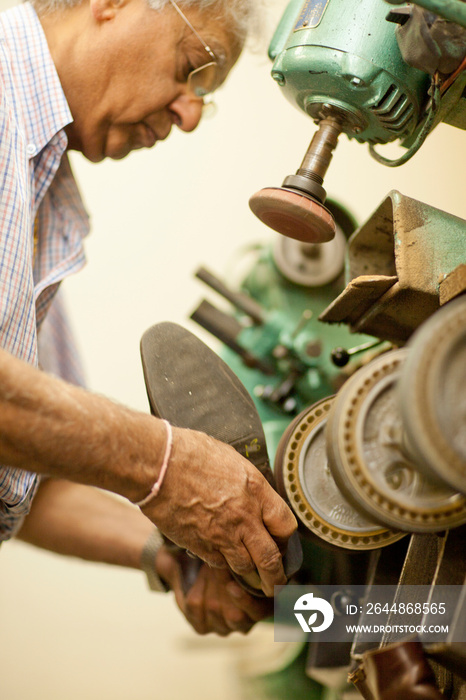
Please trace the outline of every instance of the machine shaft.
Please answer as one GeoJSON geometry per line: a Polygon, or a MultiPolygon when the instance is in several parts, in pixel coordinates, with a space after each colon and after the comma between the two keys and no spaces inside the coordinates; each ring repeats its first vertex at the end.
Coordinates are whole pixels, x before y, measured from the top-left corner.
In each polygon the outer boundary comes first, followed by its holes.
{"type": "Polygon", "coordinates": [[[322,183],[332,158],[333,152],[337,145],[339,136],[342,130],[342,126],[338,120],[334,118],[326,118],[320,122],[318,131],[315,134],[305,155],[301,165],[296,174],[305,177],[318,180],[322,183]]]}

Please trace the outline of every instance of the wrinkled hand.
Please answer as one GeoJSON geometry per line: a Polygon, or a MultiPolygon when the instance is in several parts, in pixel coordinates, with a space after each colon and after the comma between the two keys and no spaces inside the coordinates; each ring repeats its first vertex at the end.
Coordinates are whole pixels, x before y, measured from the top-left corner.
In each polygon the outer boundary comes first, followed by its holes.
{"type": "Polygon", "coordinates": [[[159,494],[142,510],[171,541],[193,552],[212,567],[223,568],[229,567],[240,576],[247,576],[257,569],[265,595],[272,596],[274,586],[286,583],[281,554],[288,539],[297,527],[296,519],[284,501],[273,489],[255,467],[231,447],[200,432],[175,428],[172,433],[174,438],[169,467],[159,494]]]}
{"type": "Polygon", "coordinates": [[[176,602],[188,621],[197,633],[202,635],[213,632],[221,636],[227,636],[232,632],[247,633],[255,623],[273,614],[273,601],[268,598],[256,598],[250,595],[237,584],[227,570],[211,569],[207,564],[202,564],[195,582],[186,594],[183,591],[180,567],[176,558],[163,546],[159,551],[156,565],[159,576],[165,580],[174,592],[176,602]]]}

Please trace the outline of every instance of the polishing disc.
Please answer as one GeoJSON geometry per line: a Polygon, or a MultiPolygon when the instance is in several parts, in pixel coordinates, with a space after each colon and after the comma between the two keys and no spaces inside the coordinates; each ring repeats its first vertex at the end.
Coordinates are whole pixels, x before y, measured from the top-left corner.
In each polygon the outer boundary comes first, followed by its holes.
{"type": "Polygon", "coordinates": [[[265,188],[252,196],[249,201],[250,208],[261,221],[274,230],[288,237],[310,243],[322,243],[333,239],[336,230],[333,216],[321,203],[299,191],[281,188],[265,188]]]}

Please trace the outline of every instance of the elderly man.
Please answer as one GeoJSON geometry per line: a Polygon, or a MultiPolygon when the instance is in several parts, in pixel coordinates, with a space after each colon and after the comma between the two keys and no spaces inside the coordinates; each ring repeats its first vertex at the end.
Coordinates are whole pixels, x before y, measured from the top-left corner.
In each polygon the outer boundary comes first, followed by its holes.
{"type": "Polygon", "coordinates": [[[177,429],[149,415],[132,411],[37,369],[39,332],[61,280],[84,264],[82,240],[88,229],[87,218],[67,158],[66,149],[80,150],[90,161],[123,157],[136,148],[149,147],[168,136],[174,124],[186,132],[195,129],[201,117],[203,97],[222,83],[241,52],[252,0],[186,0],[181,8],[172,0],[39,0],[33,5],[26,3],[0,15],[0,172],[3,182],[0,206],[1,289],[0,308],[0,461],[5,466],[0,468],[0,541],[17,534],[25,540],[58,552],[146,570],[154,587],[162,587],[160,579],[173,588],[179,605],[198,632],[246,630],[269,610],[267,605],[245,594],[230,577],[227,567],[243,576],[257,569],[266,595],[273,595],[273,586],[285,581],[280,549],[297,526],[292,513],[254,467],[230,447],[196,431],[177,429]],[[154,524],[173,541],[206,561],[189,593],[184,595],[176,562],[154,533],[154,524]],[[139,509],[91,487],[95,486],[122,495],[139,509]],[[39,474],[51,477],[40,482],[39,474]]]}

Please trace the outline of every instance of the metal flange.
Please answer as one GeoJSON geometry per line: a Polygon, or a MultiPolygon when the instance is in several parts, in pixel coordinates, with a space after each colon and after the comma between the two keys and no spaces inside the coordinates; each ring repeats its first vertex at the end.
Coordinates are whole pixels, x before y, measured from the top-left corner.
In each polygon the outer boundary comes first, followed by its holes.
{"type": "Polygon", "coordinates": [[[387,529],[366,517],[348,503],[337,486],[328,465],[324,433],[329,412],[334,399],[332,397],[320,401],[304,411],[292,422],[283,435],[277,450],[274,469],[278,492],[287,500],[299,520],[303,534],[346,549],[355,550],[368,550],[380,548],[398,540],[405,534],[387,529]]]}
{"type": "Polygon", "coordinates": [[[410,353],[402,372],[399,388],[401,410],[410,450],[418,457],[419,466],[426,475],[439,478],[466,495],[466,295],[462,295],[439,310],[425,322],[413,336],[409,344],[410,353]]]}
{"type": "Polygon", "coordinates": [[[380,356],[356,372],[340,390],[328,419],[326,441],[330,468],[338,486],[350,503],[386,526],[410,532],[433,532],[451,528],[466,522],[466,498],[452,490],[443,482],[429,477],[419,471],[415,459],[407,447],[398,403],[397,384],[409,350],[403,347],[380,356]]]}

